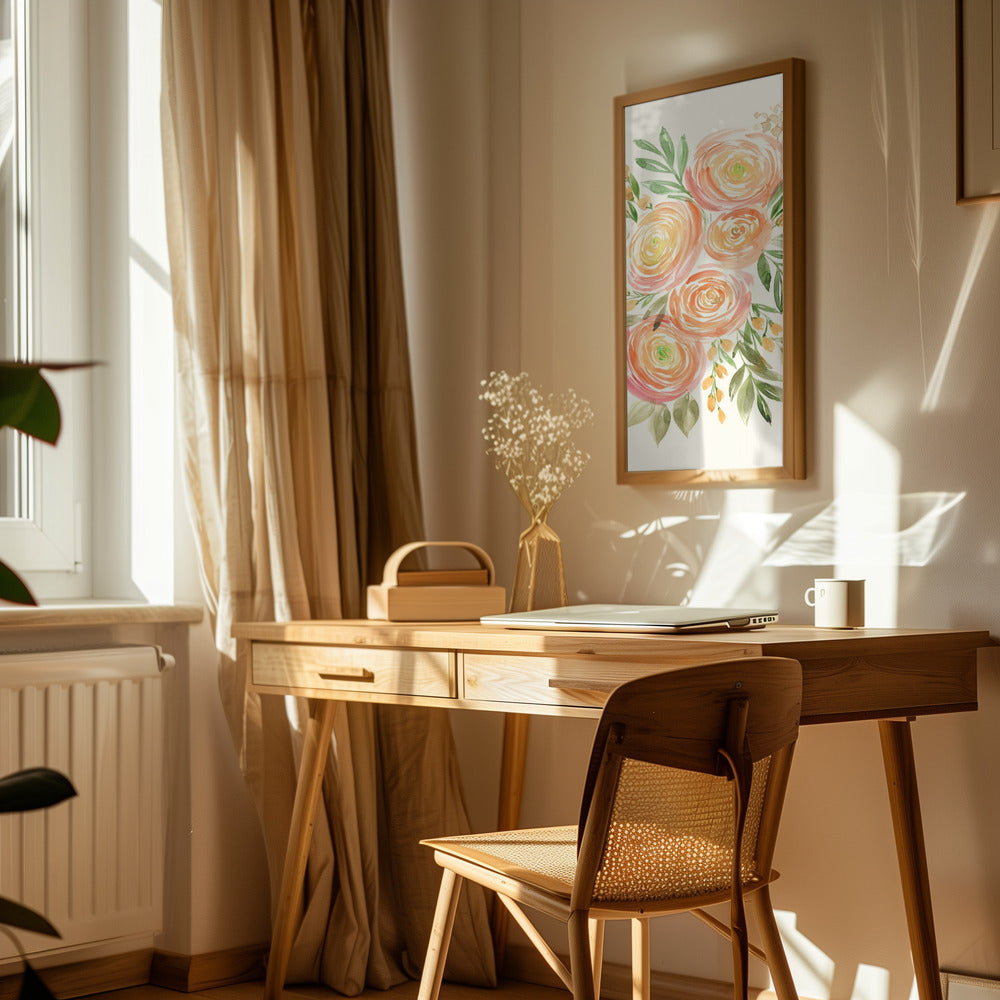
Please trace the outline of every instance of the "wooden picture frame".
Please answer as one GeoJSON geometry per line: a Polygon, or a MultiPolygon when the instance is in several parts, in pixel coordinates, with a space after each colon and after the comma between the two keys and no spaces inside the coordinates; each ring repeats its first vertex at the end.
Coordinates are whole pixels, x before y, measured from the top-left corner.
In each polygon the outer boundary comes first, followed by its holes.
{"type": "Polygon", "coordinates": [[[957,188],[956,201],[960,204],[978,204],[1000,199],[1000,72],[1000,45],[994,43],[1000,33],[1000,0],[956,0],[956,176],[957,188]]]}
{"type": "Polygon", "coordinates": [[[622,483],[723,484],[805,478],[804,413],[804,243],[803,60],[788,59],[615,98],[615,186],[617,482],[622,483]]]}

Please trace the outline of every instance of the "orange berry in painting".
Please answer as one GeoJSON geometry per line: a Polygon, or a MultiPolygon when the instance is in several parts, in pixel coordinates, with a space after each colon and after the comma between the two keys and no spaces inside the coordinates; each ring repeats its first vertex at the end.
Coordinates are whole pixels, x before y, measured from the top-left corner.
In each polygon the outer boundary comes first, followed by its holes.
{"type": "Polygon", "coordinates": [[[769,352],[773,351],[775,346],[774,341],[770,337],[764,336],[761,342],[764,349],[769,352]]]}

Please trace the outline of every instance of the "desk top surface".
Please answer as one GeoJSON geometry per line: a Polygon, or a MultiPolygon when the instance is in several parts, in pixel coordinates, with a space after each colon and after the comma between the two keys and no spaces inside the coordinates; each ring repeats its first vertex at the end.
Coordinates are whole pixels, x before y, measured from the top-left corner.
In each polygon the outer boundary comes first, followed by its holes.
{"type": "Polygon", "coordinates": [[[481,625],[477,622],[414,623],[361,620],[236,623],[232,630],[235,637],[256,642],[289,643],[502,652],[525,655],[657,656],[694,644],[701,648],[716,645],[721,653],[731,652],[735,655],[783,655],[807,659],[895,652],[972,649],[993,645],[988,630],[918,629],[823,629],[810,626],[780,625],[745,631],[656,635],[625,633],[523,630],[481,625]]]}

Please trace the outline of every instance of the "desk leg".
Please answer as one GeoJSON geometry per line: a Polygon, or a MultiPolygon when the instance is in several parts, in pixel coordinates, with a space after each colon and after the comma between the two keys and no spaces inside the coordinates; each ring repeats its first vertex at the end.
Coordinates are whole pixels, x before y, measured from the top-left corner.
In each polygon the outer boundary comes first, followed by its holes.
{"type": "Polygon", "coordinates": [[[305,729],[302,756],[297,782],[287,846],[266,974],[264,1000],[277,1000],[281,997],[290,954],[296,930],[309,849],[337,705],[333,700],[322,699],[312,703],[310,716],[305,729]]]}
{"type": "Polygon", "coordinates": [[[910,722],[905,720],[879,720],[879,726],[883,756],[915,976],[920,1000],[942,1000],[937,949],[911,735],[910,722]]]}
{"type": "MultiPolygon", "coordinates": [[[[525,766],[529,716],[524,714],[506,714],[505,718],[498,807],[497,830],[508,830],[516,828],[519,822],[523,780],[525,766]]],[[[498,898],[494,898],[491,920],[495,961],[498,977],[502,968],[506,943],[508,912],[498,898]]]]}

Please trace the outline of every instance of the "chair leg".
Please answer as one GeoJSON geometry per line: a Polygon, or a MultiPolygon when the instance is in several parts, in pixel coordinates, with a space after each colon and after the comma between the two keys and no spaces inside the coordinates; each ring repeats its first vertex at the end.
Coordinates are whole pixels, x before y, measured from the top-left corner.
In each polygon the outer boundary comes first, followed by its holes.
{"type": "Polygon", "coordinates": [[[650,964],[650,944],[649,919],[633,918],[631,922],[632,989],[632,1000],[650,1000],[651,979],[650,964]]]}
{"type": "Polygon", "coordinates": [[[450,869],[444,868],[426,956],[422,972],[418,996],[418,1000],[437,1000],[440,989],[463,879],[450,869]]]}
{"type": "Polygon", "coordinates": [[[766,961],[778,1000],[798,1000],[798,995],[791,974],[787,959],[775,919],[768,886],[764,886],[749,897],[749,901],[754,910],[758,928],[766,955],[766,961]]]}
{"type": "Polygon", "coordinates": [[[590,931],[587,911],[575,910],[570,914],[567,925],[569,941],[570,969],[573,985],[573,1000],[597,1000],[595,989],[590,943],[590,931]]]}
{"type": "Polygon", "coordinates": [[[605,923],[604,919],[591,918],[589,922],[594,988],[595,997],[600,998],[601,980],[602,976],[605,923]]]}

